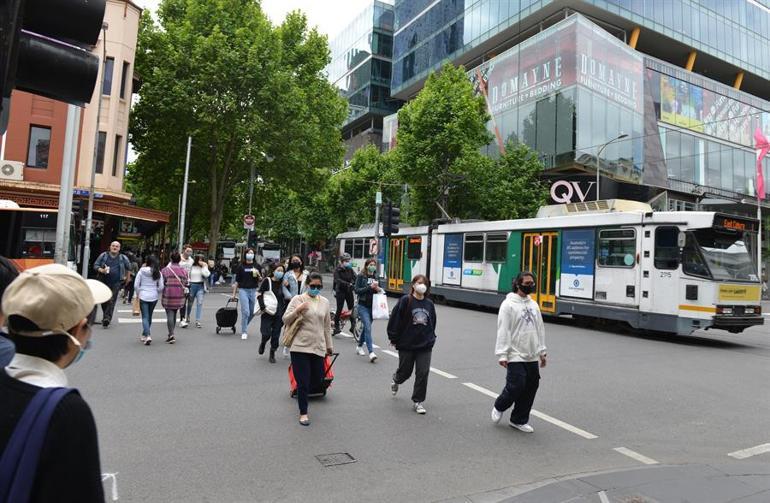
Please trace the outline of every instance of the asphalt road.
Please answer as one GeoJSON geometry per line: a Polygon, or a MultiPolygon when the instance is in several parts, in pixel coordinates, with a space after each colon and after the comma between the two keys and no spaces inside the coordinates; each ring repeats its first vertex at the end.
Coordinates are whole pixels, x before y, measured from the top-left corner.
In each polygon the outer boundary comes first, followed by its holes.
{"type": "MultiPolygon", "coordinates": [[[[647,464],[732,463],[769,463],[770,455],[761,446],[770,442],[770,324],[736,335],[715,331],[698,333],[696,337],[653,337],[571,327],[569,319],[546,324],[549,359],[535,404],[534,434],[527,435],[507,427],[507,414],[498,426],[488,419],[494,396],[501,390],[505,377],[493,354],[496,320],[495,313],[438,305],[438,341],[434,350],[425,416],[415,415],[410,406],[411,381],[403,384],[397,398],[390,397],[389,382],[398,360],[388,352],[384,322],[375,322],[374,336],[380,358],[375,365],[355,354],[352,339],[335,337],[335,350],[340,352],[334,384],[326,398],[310,402],[311,427],[298,425],[296,402],[288,395],[287,360],[272,364],[258,355],[258,319],[251,323],[249,341],[228,333],[214,334],[214,312],[227,298],[215,291],[205,298],[204,328],[177,329],[177,344],[165,345],[164,313],[155,313],[153,346],[139,344],[140,326],[125,305],[118,306],[117,323],[105,330],[95,327],[94,348],[69,372],[71,384],[79,388],[96,415],[104,473],[114,473],[119,501],[178,502],[317,501],[495,501],[551,480],[582,474],[639,467],[647,464]],[[315,456],[347,452],[356,462],[325,468],[315,456]]],[[[104,483],[110,497],[112,481],[104,483]]]]}

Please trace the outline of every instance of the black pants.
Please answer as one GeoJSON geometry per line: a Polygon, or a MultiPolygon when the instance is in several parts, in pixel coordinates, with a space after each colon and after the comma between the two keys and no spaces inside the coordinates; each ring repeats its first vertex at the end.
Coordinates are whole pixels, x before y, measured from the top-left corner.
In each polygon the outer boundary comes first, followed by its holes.
{"type": "Polygon", "coordinates": [[[107,323],[111,322],[113,316],[115,305],[120,290],[121,284],[117,283],[113,285],[106,285],[111,289],[112,293],[111,299],[102,304],[103,320],[103,324],[106,319],[107,323]]]}
{"type": "Polygon", "coordinates": [[[179,311],[179,316],[180,322],[185,319],[189,324],[189,311],[192,306],[192,300],[190,297],[189,293],[184,295],[184,302],[181,309],[179,311]]]}
{"type": "Polygon", "coordinates": [[[499,411],[504,411],[514,405],[511,415],[511,422],[518,425],[527,424],[532,407],[539,385],[540,376],[538,362],[509,362],[507,367],[506,384],[502,392],[495,401],[494,407],[499,411]]]}
{"type": "Polygon", "coordinates": [[[125,285],[124,290],[126,297],[126,302],[131,303],[133,298],[134,292],[134,281],[132,280],[125,285]]]}
{"type": "Polygon", "coordinates": [[[314,354],[295,352],[290,352],[291,358],[292,369],[297,385],[297,396],[300,415],[305,415],[308,411],[308,395],[310,391],[321,387],[324,376],[324,358],[314,354]]]}
{"type": "Polygon", "coordinates": [[[261,338],[262,342],[270,341],[270,348],[272,352],[276,351],[279,345],[279,341],[281,330],[283,326],[282,315],[283,317],[283,312],[280,308],[275,315],[271,315],[265,313],[261,315],[261,326],[260,324],[261,338]]]}
{"type": "Polygon", "coordinates": [[[401,384],[410,378],[413,368],[415,373],[415,381],[413,389],[412,398],[412,402],[423,402],[426,397],[428,379],[430,371],[430,365],[432,350],[415,351],[405,350],[399,350],[399,366],[393,377],[395,384],[401,384]]]}
{"type": "Polygon", "coordinates": [[[339,323],[342,310],[343,306],[346,301],[348,309],[352,312],[354,305],[354,297],[352,289],[348,288],[339,289],[335,292],[337,305],[335,316],[335,327],[339,329],[339,323]]]}

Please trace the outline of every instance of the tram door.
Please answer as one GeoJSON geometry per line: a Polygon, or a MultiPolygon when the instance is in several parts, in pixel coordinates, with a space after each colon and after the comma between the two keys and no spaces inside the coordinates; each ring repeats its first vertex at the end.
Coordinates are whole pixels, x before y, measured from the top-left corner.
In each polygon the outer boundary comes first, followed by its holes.
{"type": "Polygon", "coordinates": [[[522,244],[522,270],[529,270],[537,275],[536,290],[532,297],[539,303],[542,312],[555,312],[556,304],[556,287],[558,240],[558,234],[554,232],[547,232],[543,233],[524,233],[522,244]]]}
{"type": "Polygon", "coordinates": [[[402,292],[404,281],[404,266],[405,248],[406,238],[392,238],[388,249],[387,272],[386,271],[388,282],[387,288],[389,291],[402,292]]]}

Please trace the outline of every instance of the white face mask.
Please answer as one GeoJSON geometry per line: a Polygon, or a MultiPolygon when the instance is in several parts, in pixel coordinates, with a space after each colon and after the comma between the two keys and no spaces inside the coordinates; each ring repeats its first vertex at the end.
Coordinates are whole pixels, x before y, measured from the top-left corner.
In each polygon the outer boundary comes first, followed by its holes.
{"type": "Polygon", "coordinates": [[[414,287],[415,292],[421,295],[425,294],[427,290],[427,286],[424,284],[416,284],[414,287]]]}
{"type": "Polygon", "coordinates": [[[247,260],[253,260],[254,258],[254,254],[250,253],[247,253],[245,256],[247,260]]]}

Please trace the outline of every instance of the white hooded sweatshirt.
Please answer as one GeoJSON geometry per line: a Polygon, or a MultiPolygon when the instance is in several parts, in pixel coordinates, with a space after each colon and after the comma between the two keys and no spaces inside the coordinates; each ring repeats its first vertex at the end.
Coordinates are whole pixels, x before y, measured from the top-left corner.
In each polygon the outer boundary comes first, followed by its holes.
{"type": "Polygon", "coordinates": [[[533,362],[538,361],[540,356],[546,353],[544,326],[542,316],[538,304],[529,297],[522,297],[516,293],[509,293],[499,309],[495,353],[499,361],[518,362],[533,362]]]}

